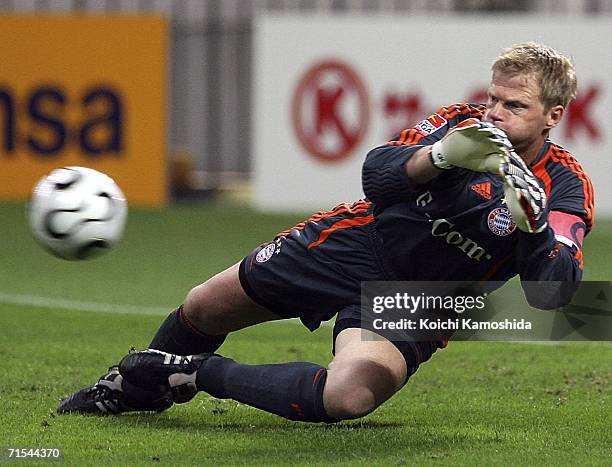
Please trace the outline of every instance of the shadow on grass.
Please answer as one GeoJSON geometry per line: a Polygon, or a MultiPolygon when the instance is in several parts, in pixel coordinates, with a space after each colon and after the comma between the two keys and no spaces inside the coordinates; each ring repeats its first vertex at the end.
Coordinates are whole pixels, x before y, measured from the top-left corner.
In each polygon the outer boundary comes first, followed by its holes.
{"type": "Polygon", "coordinates": [[[245,418],[244,421],[225,420],[209,413],[202,413],[201,418],[194,418],[193,414],[182,417],[179,413],[168,416],[163,414],[147,413],[130,413],[115,417],[103,417],[109,425],[120,425],[126,427],[144,427],[152,429],[166,430],[171,429],[180,431],[185,430],[191,431],[200,430],[208,432],[221,431],[226,433],[230,430],[237,433],[252,433],[257,430],[266,432],[277,431],[284,434],[293,431],[302,433],[306,430],[321,431],[334,431],[375,430],[404,427],[404,423],[386,421],[364,420],[345,421],[333,424],[292,422],[281,418],[270,417],[266,420],[259,417],[253,417],[245,418]]]}
{"type": "Polygon", "coordinates": [[[424,425],[414,421],[383,421],[368,419],[342,422],[330,425],[293,422],[273,417],[250,416],[237,420],[235,415],[225,420],[204,412],[200,418],[194,418],[193,414],[129,414],[107,420],[107,424],[119,429],[150,430],[153,437],[162,434],[193,439],[202,449],[202,461],[216,463],[224,459],[238,459],[241,455],[253,464],[270,465],[272,458],[277,462],[283,460],[298,464],[316,461],[322,463],[357,463],[371,459],[385,460],[393,464],[401,464],[419,456],[446,458],[455,450],[467,450],[476,443],[480,445],[499,442],[501,440],[467,432],[459,433],[455,430],[445,430],[435,423],[424,425]]]}
{"type": "Polygon", "coordinates": [[[504,443],[504,439],[490,427],[455,427],[433,415],[405,412],[375,413],[363,419],[330,424],[313,424],[288,421],[233,402],[204,398],[186,406],[180,405],[162,414],[148,413],[132,413],[107,417],[75,415],[56,417],[51,423],[63,439],[71,439],[86,431],[90,439],[97,440],[106,449],[109,445],[128,451],[138,445],[139,452],[147,452],[156,458],[167,459],[185,454],[186,445],[189,452],[197,452],[198,459],[205,465],[241,464],[262,465],[310,464],[314,461],[320,464],[360,464],[376,458],[378,465],[403,465],[424,459],[431,460],[450,459],[458,452],[469,452],[476,446],[487,449],[504,443]],[[174,439],[173,443],[167,444],[167,439],[174,439]]]}

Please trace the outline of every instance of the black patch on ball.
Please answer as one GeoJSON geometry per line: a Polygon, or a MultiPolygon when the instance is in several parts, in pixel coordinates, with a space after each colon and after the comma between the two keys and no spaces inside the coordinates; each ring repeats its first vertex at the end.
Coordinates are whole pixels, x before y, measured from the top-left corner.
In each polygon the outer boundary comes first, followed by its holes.
{"type": "Polygon", "coordinates": [[[81,259],[87,259],[100,253],[100,250],[109,249],[110,245],[107,241],[100,239],[95,239],[82,246],[76,253],[76,258],[81,259]]]}
{"type": "Polygon", "coordinates": [[[59,232],[54,229],[52,224],[52,220],[55,215],[59,213],[66,212],[77,212],[81,209],[79,208],[75,209],[66,209],[49,211],[44,217],[43,224],[45,232],[51,237],[55,239],[62,239],[73,233],[74,229],[75,228],[71,228],[68,232],[59,232]]]}
{"type": "Polygon", "coordinates": [[[65,167],[64,168],[64,169],[73,173],[74,177],[73,179],[65,182],[56,182],[55,185],[55,189],[58,190],[64,190],[68,188],[81,179],[82,177],[81,173],[78,172],[72,169],[65,167]]]}

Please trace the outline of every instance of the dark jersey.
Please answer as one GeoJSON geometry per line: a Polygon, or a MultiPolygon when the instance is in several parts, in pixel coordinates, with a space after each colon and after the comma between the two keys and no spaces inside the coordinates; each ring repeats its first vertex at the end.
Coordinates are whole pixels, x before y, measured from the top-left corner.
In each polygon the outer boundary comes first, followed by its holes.
{"type": "Polygon", "coordinates": [[[299,317],[311,331],[337,313],[345,321],[359,316],[362,282],[396,280],[419,281],[486,281],[490,291],[519,273],[528,303],[539,308],[555,308],[564,304],[572,295],[558,293],[556,281],[578,283],[582,276],[581,240],[593,226],[593,186],[581,166],[569,152],[549,141],[545,142],[531,168],[548,196],[548,227],[538,233],[525,233],[516,228],[504,199],[503,183],[500,176],[457,168],[443,172],[426,184],[417,184],[406,175],[405,164],[417,149],[441,139],[448,130],[464,119],[482,117],[485,108],[480,105],[461,104],[443,108],[413,128],[405,130],[396,138],[368,153],[363,169],[363,187],[368,200],[339,205],[331,211],[318,213],[294,227],[281,233],[271,242],[261,245],[241,262],[240,280],[244,290],[254,301],[283,317],[299,317]],[[526,281],[551,281],[545,290],[541,287],[531,288],[526,281]]]}
{"type": "MultiPolygon", "coordinates": [[[[559,242],[565,238],[549,226],[543,232],[535,234],[522,233],[512,221],[504,196],[502,177],[493,174],[476,172],[458,168],[444,172],[426,184],[417,184],[407,176],[404,165],[417,149],[440,140],[451,128],[467,118],[483,118],[484,105],[458,104],[443,108],[411,129],[407,129],[386,144],[370,151],[363,166],[363,186],[366,197],[375,204],[375,223],[384,243],[383,254],[400,280],[481,280],[504,281],[519,273],[522,280],[540,280],[579,281],[582,275],[582,257],[578,241],[559,242]]],[[[566,213],[576,217],[573,240],[582,239],[593,226],[593,187],[583,168],[568,151],[547,139],[531,167],[548,196],[548,213],[566,213]]]]}

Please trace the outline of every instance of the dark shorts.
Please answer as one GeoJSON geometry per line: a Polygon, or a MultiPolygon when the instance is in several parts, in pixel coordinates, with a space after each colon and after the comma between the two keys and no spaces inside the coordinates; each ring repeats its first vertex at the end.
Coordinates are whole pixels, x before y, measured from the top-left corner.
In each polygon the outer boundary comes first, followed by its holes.
{"type": "MultiPolygon", "coordinates": [[[[327,321],[337,315],[334,331],[334,339],[341,330],[351,327],[360,328],[361,282],[397,280],[382,260],[382,241],[377,233],[371,203],[362,200],[352,204],[341,204],[330,211],[317,213],[309,219],[286,231],[282,232],[272,241],[259,246],[241,262],[239,272],[242,287],[252,300],[283,318],[299,318],[306,327],[312,331],[318,328],[323,321],[327,321]]],[[[418,364],[428,359],[437,347],[435,343],[394,342],[406,359],[410,374],[415,371],[418,364]]]]}

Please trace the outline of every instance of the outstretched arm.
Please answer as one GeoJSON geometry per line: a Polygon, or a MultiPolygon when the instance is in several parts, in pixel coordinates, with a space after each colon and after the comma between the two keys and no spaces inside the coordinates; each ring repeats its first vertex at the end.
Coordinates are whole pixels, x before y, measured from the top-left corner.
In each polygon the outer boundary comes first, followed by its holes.
{"type": "Polygon", "coordinates": [[[422,185],[432,180],[444,171],[459,168],[482,172],[500,173],[500,166],[511,146],[505,134],[500,130],[473,117],[458,123],[447,134],[444,127],[428,136],[419,135],[418,126],[410,130],[405,130],[395,139],[382,146],[376,148],[368,153],[363,167],[362,180],[364,191],[367,197],[378,205],[383,206],[409,200],[415,192],[422,190],[422,185]]]}

